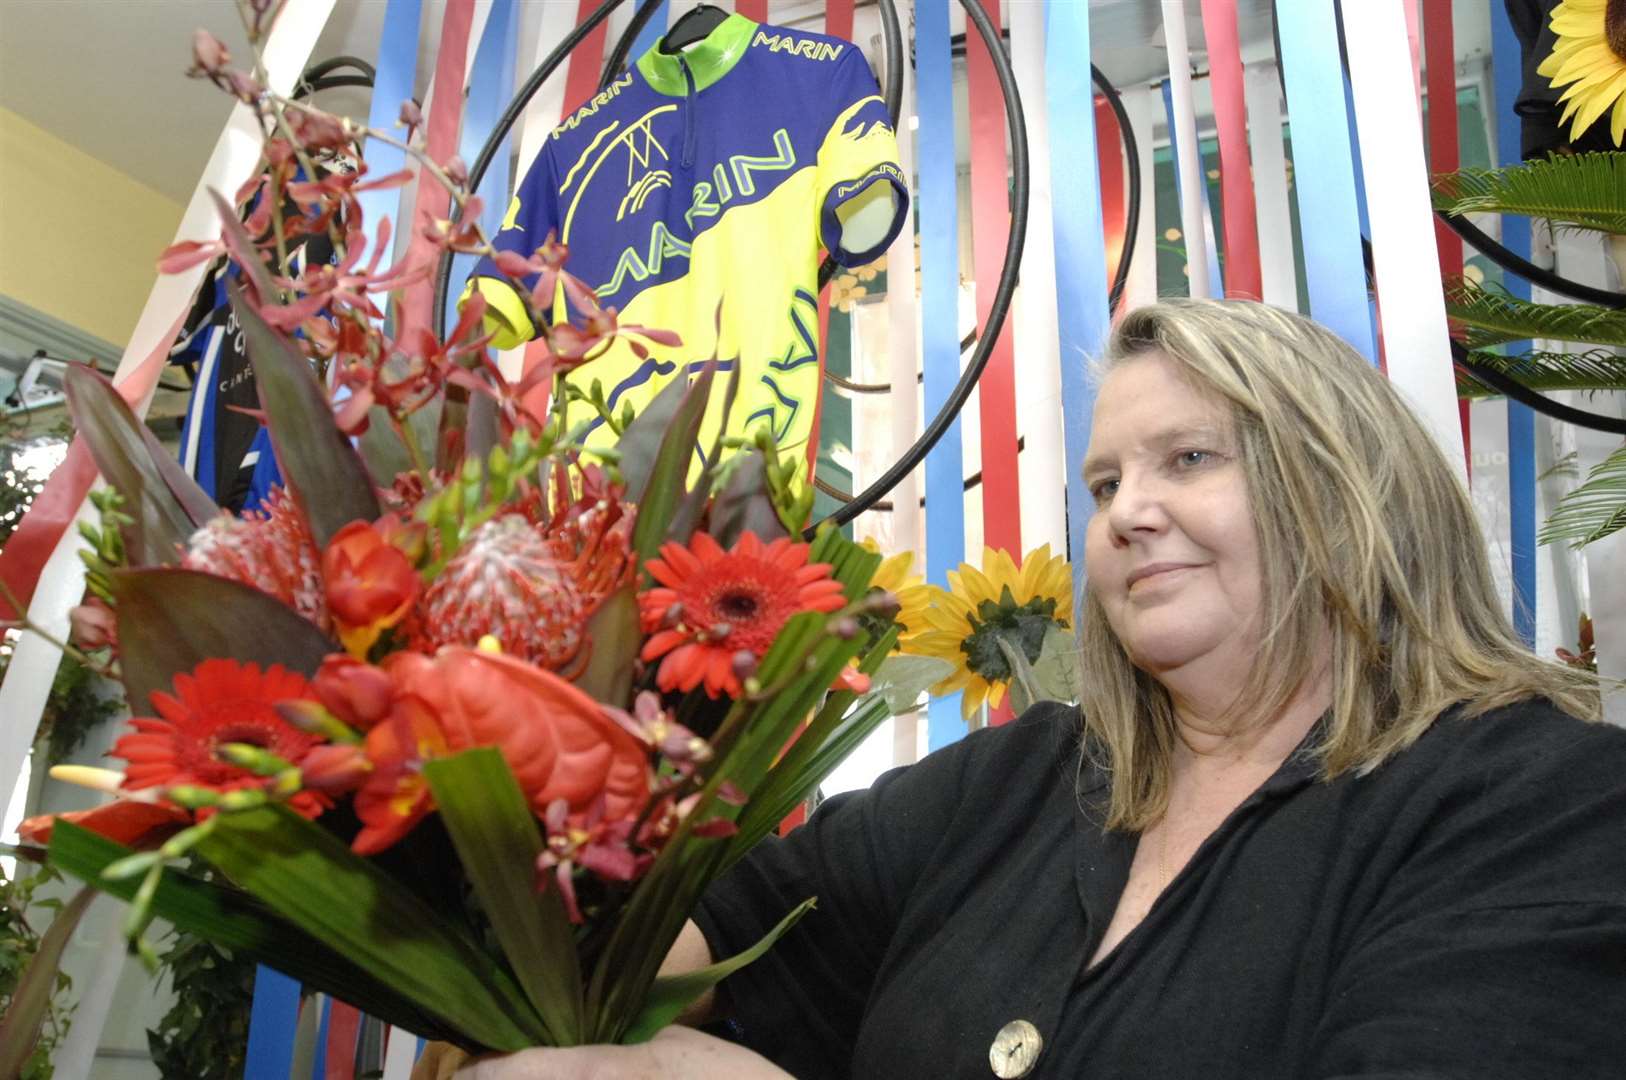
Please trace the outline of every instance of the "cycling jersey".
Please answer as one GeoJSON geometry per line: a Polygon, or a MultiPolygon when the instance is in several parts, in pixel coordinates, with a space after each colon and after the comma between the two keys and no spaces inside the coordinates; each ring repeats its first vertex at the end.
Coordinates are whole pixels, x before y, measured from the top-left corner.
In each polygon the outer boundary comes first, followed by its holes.
{"type": "MultiPolygon", "coordinates": [[[[889,116],[865,58],[852,42],[758,23],[734,14],[687,52],[668,55],[657,46],[554,130],[518,188],[494,246],[528,255],[554,233],[570,248],[567,270],[593,288],[602,306],[618,308],[621,322],[675,331],[681,347],[652,346],[642,359],[622,341],[570,375],[581,388],[600,380],[614,416],[628,404],[640,409],[679,371],[695,374],[714,355],[725,372],[737,365],[740,379],[728,433],[770,425],[782,451],[804,448],[812,433],[820,388],[816,275],[821,244],[843,265],[860,266],[881,255],[901,226],[908,199],[889,116]]],[[[490,303],[499,348],[535,335],[516,294],[487,259],[476,266],[474,283],[490,303]]],[[[724,394],[714,393],[698,445],[708,448],[719,426],[724,394]]],[[[571,426],[597,417],[589,405],[577,401],[569,417],[571,426]]],[[[588,445],[610,441],[601,420],[588,445]]],[[[566,311],[561,297],[550,316],[555,321],[566,311]]]]}

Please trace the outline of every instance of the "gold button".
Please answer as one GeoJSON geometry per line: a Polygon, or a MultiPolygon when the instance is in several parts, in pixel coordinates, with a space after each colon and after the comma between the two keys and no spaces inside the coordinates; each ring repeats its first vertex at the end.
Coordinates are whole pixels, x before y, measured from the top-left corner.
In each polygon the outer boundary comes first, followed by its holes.
{"type": "Polygon", "coordinates": [[[1027,1075],[1033,1068],[1042,1050],[1043,1040],[1038,1030],[1029,1021],[1018,1019],[1007,1023],[996,1035],[990,1047],[989,1060],[993,1073],[1002,1080],[1013,1080],[1027,1075]]]}

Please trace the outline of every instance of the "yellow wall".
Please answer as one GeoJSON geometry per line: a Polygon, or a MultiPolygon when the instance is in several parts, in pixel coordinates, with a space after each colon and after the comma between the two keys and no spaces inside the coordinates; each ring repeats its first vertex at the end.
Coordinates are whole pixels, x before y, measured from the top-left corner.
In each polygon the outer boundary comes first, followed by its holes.
{"type": "Polygon", "coordinates": [[[0,293],[122,348],[134,326],[156,276],[155,263],[160,252],[172,241],[183,211],[182,205],[75,148],[9,110],[0,107],[0,293]]]}

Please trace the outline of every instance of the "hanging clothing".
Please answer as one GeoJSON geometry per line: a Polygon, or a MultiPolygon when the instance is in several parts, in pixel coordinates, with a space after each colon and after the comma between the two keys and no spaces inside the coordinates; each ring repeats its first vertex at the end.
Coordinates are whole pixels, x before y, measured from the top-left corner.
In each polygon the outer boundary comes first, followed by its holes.
{"type": "MultiPolygon", "coordinates": [[[[554,234],[571,249],[566,269],[593,289],[602,305],[618,309],[621,322],[674,331],[683,338],[680,347],[651,346],[643,357],[622,340],[570,376],[583,390],[599,380],[612,412],[645,406],[679,371],[694,374],[714,355],[724,371],[739,365],[739,387],[728,430],[735,435],[768,423],[784,453],[804,446],[812,433],[820,386],[816,276],[821,244],[843,265],[861,266],[883,253],[903,223],[908,194],[888,113],[863,54],[850,41],[757,23],[736,13],[688,51],[669,55],[655,48],[554,130],[517,190],[494,246],[528,256],[554,234]]],[[[485,295],[500,329],[495,345],[508,348],[536,333],[515,291],[488,260],[480,262],[471,285],[485,295]]],[[[594,422],[588,445],[612,441],[591,405],[575,403],[568,423],[594,422]]],[[[721,421],[724,394],[716,393],[701,431],[699,448],[709,447],[721,421]]],[[[561,294],[550,316],[555,322],[568,311],[561,294]]]]}

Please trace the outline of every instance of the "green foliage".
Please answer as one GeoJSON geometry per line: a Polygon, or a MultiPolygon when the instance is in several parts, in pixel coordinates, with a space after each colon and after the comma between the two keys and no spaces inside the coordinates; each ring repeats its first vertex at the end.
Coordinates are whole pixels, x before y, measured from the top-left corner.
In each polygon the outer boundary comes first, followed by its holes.
{"type": "MultiPolygon", "coordinates": [[[[1476,350],[1469,355],[1475,363],[1513,378],[1522,385],[1537,391],[1597,391],[1626,389],[1626,357],[1606,349],[1595,349],[1580,353],[1558,353],[1533,349],[1513,357],[1486,350],[1476,350]]],[[[1459,369],[1457,373],[1458,395],[1470,398],[1496,397],[1500,392],[1487,386],[1466,371],[1459,369]]]]}
{"type": "Polygon", "coordinates": [[[1584,483],[1560,500],[1538,538],[1544,544],[1567,540],[1576,548],[1595,542],[1626,527],[1626,446],[1622,446],[1592,469],[1584,483]]]}
{"type": "Polygon", "coordinates": [[[1556,155],[1501,169],[1467,169],[1437,178],[1434,183],[1434,204],[1437,209],[1456,215],[1481,212],[1513,214],[1547,219],[1556,227],[1626,234],[1626,153],[1591,153],[1575,155],[1556,155]]]}
{"type": "MultiPolygon", "coordinates": [[[[11,879],[0,874],[0,1016],[7,1014],[29,961],[40,952],[42,933],[29,921],[28,914],[31,908],[37,921],[44,912],[55,916],[64,906],[58,899],[34,899],[40,885],[61,880],[61,875],[51,867],[40,867],[11,879]]],[[[71,1006],[65,998],[71,988],[71,979],[59,970],[55,975],[49,1004],[38,1040],[19,1074],[21,1080],[46,1080],[52,1075],[51,1054],[66,1034],[71,1020],[71,1006]]]]}
{"type": "Polygon", "coordinates": [[[147,1034],[150,1057],[165,1080],[238,1080],[243,1076],[255,970],[254,962],[192,934],[175,931],[171,947],[159,957],[161,965],[169,971],[176,1002],[147,1034]]]}
{"type": "Polygon", "coordinates": [[[1558,340],[1603,346],[1626,347],[1626,311],[1581,304],[1540,304],[1514,297],[1498,287],[1482,287],[1464,284],[1447,292],[1447,310],[1449,317],[1467,330],[1462,341],[1472,351],[1512,342],[1539,339],[1558,340]]]}

